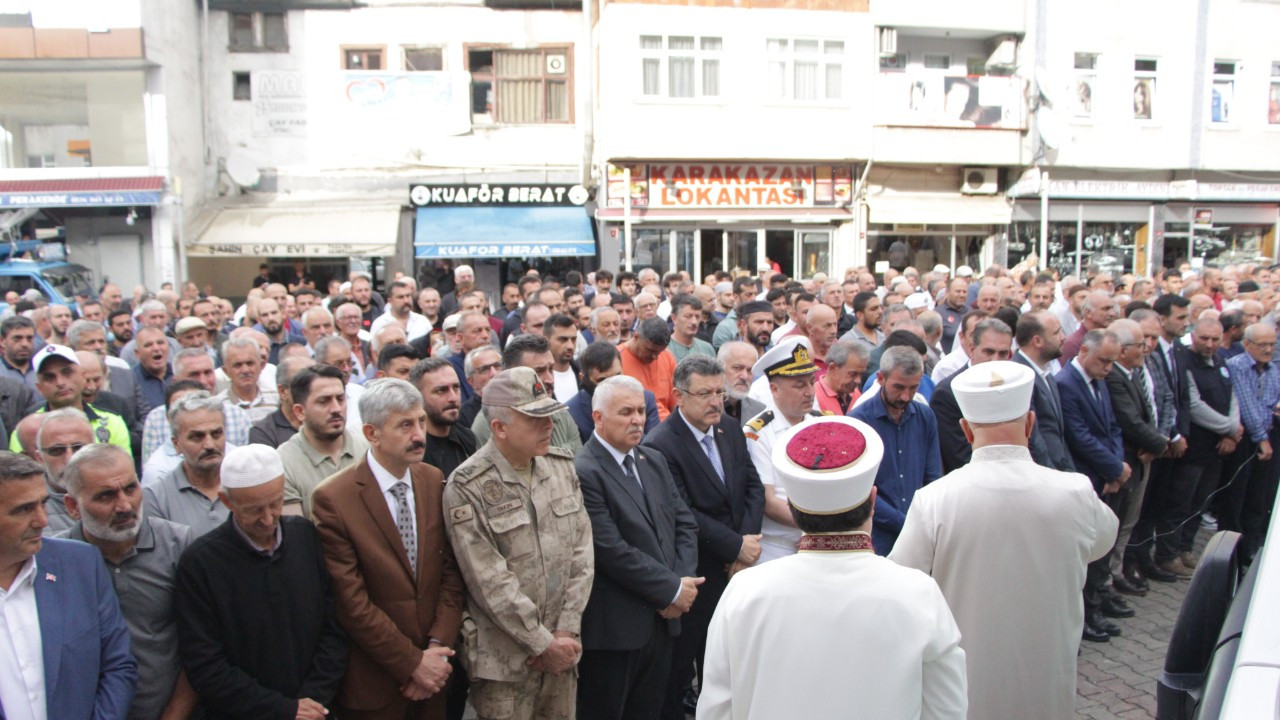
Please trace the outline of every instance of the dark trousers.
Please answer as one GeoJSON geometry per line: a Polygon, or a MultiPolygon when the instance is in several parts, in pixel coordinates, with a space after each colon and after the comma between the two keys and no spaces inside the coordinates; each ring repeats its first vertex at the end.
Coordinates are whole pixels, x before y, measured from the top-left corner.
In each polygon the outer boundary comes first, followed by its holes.
{"type": "Polygon", "coordinates": [[[1274,451],[1280,441],[1280,431],[1273,428],[1268,436],[1274,450],[1272,457],[1264,462],[1257,458],[1258,444],[1248,440],[1243,442],[1232,459],[1230,476],[1224,471],[1223,482],[1230,482],[1233,476],[1235,481],[1223,490],[1222,501],[1219,505],[1219,528],[1242,533],[1240,552],[1246,562],[1252,559],[1264,542],[1277,492],[1277,475],[1280,471],[1280,463],[1274,451]]]}
{"type": "Polygon", "coordinates": [[[728,582],[722,578],[708,578],[690,612],[681,618],[681,634],[673,640],[673,651],[671,673],[665,692],[665,699],[662,711],[662,720],[685,720],[684,698],[696,673],[700,689],[702,679],[705,650],[709,625],[719,599],[728,582]],[[717,579],[724,583],[714,588],[707,587],[717,579]]]}
{"type": "Polygon", "coordinates": [[[459,650],[449,660],[452,669],[446,692],[446,720],[462,720],[466,711],[470,685],[470,679],[460,659],[460,655],[463,646],[460,638],[458,643],[453,646],[459,650]]]}
{"type": "Polygon", "coordinates": [[[1223,455],[1214,457],[1201,466],[1201,472],[1193,496],[1189,505],[1186,509],[1187,515],[1186,520],[1179,530],[1179,551],[1184,552],[1192,552],[1194,548],[1195,538],[1200,526],[1198,515],[1205,511],[1210,497],[1219,487],[1223,466],[1223,455]]]}
{"type": "MultiPolygon", "coordinates": [[[[1112,596],[1114,592],[1108,585],[1111,579],[1110,560],[1111,553],[1106,553],[1102,558],[1087,565],[1086,579],[1083,594],[1086,619],[1096,612],[1100,612],[1102,602],[1108,597],[1112,596]]],[[[1123,517],[1126,503],[1129,493],[1122,491],[1109,494],[1102,496],[1103,501],[1116,513],[1117,517],[1123,517]]],[[[1113,551],[1118,549],[1113,547],[1113,551]]]]}
{"type": "Polygon", "coordinates": [[[577,716],[580,720],[656,720],[660,717],[664,694],[671,668],[672,642],[666,622],[655,613],[653,633],[648,643],[636,650],[584,650],[578,669],[577,716]]]}
{"type": "Polygon", "coordinates": [[[1154,562],[1164,562],[1177,557],[1181,553],[1182,533],[1181,523],[1187,519],[1203,469],[1200,465],[1189,464],[1175,459],[1165,458],[1152,462],[1152,476],[1148,485],[1140,517],[1129,542],[1127,553],[1129,561],[1144,565],[1151,563],[1154,555],[1154,562]]]}

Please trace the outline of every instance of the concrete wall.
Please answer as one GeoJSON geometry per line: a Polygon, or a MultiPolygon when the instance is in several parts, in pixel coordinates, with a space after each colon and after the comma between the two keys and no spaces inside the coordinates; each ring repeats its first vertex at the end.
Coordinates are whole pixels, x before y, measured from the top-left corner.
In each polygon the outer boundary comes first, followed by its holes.
{"type": "Polygon", "coordinates": [[[774,9],[737,9],[612,3],[604,8],[600,30],[600,84],[597,155],[603,159],[654,158],[848,159],[866,157],[871,147],[865,99],[870,96],[872,75],[867,69],[874,35],[867,13],[774,9]],[[720,95],[712,98],[688,99],[645,96],[642,79],[640,35],[720,37],[723,43],[720,62],[720,95]],[[765,89],[767,38],[843,40],[843,90],[841,100],[805,102],[770,99],[765,89]]]}

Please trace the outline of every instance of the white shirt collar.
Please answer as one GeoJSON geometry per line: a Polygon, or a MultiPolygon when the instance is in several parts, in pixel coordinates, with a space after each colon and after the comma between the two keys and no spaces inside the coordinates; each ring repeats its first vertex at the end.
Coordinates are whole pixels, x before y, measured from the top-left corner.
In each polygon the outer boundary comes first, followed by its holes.
{"type": "Polygon", "coordinates": [[[0,598],[8,597],[25,587],[29,588],[33,587],[36,575],[37,565],[37,560],[34,554],[24,563],[17,574],[8,591],[0,589],[0,598]]]}
{"type": "Polygon", "coordinates": [[[1042,379],[1049,375],[1047,369],[1028,356],[1024,351],[1020,350],[1017,353],[1026,360],[1042,379]]]}
{"type": "Polygon", "coordinates": [[[1078,357],[1072,359],[1070,364],[1080,375],[1083,379],[1085,383],[1092,391],[1093,385],[1093,381],[1080,363],[1078,357]]]}
{"type": "Polygon", "coordinates": [[[403,482],[411,488],[413,487],[410,479],[410,471],[407,467],[403,476],[398,478],[393,475],[385,468],[377,462],[371,450],[367,452],[367,462],[373,474],[379,485],[381,491],[385,494],[398,482],[403,482]]]}
{"type": "Polygon", "coordinates": [[[609,453],[619,465],[625,470],[624,458],[628,456],[632,456],[634,464],[634,449],[626,453],[624,453],[613,446],[596,432],[592,431],[594,436],[609,453]]]}
{"type": "Polygon", "coordinates": [[[705,437],[711,435],[711,429],[707,432],[702,432],[692,425],[684,415],[682,409],[678,409],[681,420],[684,421],[693,435],[696,442],[701,444],[704,438],[705,437]]]}

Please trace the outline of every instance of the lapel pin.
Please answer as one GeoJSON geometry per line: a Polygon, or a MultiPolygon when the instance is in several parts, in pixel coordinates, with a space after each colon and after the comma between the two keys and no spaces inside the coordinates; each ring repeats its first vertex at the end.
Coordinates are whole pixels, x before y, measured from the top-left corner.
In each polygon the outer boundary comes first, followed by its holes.
{"type": "Polygon", "coordinates": [[[56,582],[57,579],[55,575],[51,573],[46,573],[45,580],[49,582],[56,582]]]}

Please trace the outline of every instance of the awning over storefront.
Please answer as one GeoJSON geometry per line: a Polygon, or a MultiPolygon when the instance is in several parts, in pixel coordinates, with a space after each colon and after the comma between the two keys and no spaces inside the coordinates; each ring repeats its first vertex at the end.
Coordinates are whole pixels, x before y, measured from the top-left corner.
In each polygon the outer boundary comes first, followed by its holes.
{"type": "Polygon", "coordinates": [[[934,193],[908,194],[871,196],[868,201],[870,208],[870,222],[881,224],[970,225],[1009,225],[1013,210],[1008,200],[1002,196],[970,196],[934,193]]]}
{"type": "Polygon", "coordinates": [[[18,180],[0,181],[0,207],[115,207],[157,205],[164,201],[164,178],[159,176],[131,177],[74,178],[41,180],[18,180]]]}
{"type": "Polygon", "coordinates": [[[590,217],[582,207],[481,207],[425,207],[418,210],[414,243],[416,258],[544,257],[572,257],[595,256],[596,242],[590,217]]]}
{"type": "Polygon", "coordinates": [[[378,257],[395,255],[401,208],[397,204],[370,207],[294,206],[240,207],[223,209],[196,241],[188,246],[188,254],[194,256],[239,257],[378,257]]]}

